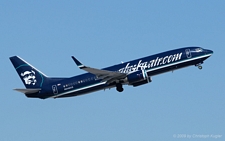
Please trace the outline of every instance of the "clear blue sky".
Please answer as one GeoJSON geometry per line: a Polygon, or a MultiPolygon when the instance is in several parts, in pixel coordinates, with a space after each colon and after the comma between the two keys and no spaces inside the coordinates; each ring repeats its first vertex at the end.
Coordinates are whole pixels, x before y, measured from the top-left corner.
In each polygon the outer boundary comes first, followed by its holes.
{"type": "MultiPolygon", "coordinates": [[[[172,136],[179,134],[194,135],[222,135],[218,140],[225,140],[225,97],[224,76],[225,68],[224,64],[225,26],[225,1],[212,1],[203,0],[193,1],[134,1],[130,0],[108,1],[70,1],[40,0],[35,2],[31,1],[10,1],[2,0],[0,6],[0,45],[1,53],[0,57],[1,65],[0,84],[1,88],[0,101],[0,141],[32,141],[48,140],[60,141],[64,140],[95,141],[134,141],[165,140],[169,141],[178,140],[199,140],[199,138],[184,139],[178,139],[172,136]],[[119,93],[114,89],[96,92],[81,96],[62,99],[50,99],[44,100],[27,98],[22,94],[12,90],[14,88],[25,88],[8,58],[14,55],[18,55],[49,76],[60,76],[67,77],[85,73],[78,69],[72,60],[71,55],[75,56],[85,64],[93,67],[100,68],[126,61],[172,49],[186,46],[201,46],[214,51],[214,55],[204,63],[201,71],[195,67],[191,67],[153,77],[152,83],[135,88],[126,86],[124,93],[119,93]]],[[[207,138],[203,141],[214,140],[214,138],[207,138]]]]}

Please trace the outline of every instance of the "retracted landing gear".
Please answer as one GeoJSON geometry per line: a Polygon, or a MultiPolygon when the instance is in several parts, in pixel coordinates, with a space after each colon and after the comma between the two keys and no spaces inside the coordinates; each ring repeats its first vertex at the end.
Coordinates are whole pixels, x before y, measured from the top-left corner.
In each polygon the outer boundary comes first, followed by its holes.
{"type": "Polygon", "coordinates": [[[201,70],[203,68],[201,64],[203,64],[203,62],[195,65],[196,66],[201,70]]]}
{"type": "Polygon", "coordinates": [[[122,92],[124,90],[121,83],[117,83],[116,85],[116,89],[118,92],[122,92]]]}

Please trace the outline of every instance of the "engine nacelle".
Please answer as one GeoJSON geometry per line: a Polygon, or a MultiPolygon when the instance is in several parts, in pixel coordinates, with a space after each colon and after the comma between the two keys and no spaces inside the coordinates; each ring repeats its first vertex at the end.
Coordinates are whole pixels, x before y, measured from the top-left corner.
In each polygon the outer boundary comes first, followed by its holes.
{"type": "Polygon", "coordinates": [[[150,82],[152,81],[150,80],[151,81],[146,80],[141,80],[143,81],[136,82],[132,84],[134,88],[135,87],[138,86],[149,83],[150,82]]]}
{"type": "Polygon", "coordinates": [[[149,77],[145,70],[141,70],[134,72],[130,74],[127,76],[127,80],[129,85],[137,86],[145,84],[151,82],[151,78],[149,77]]]}

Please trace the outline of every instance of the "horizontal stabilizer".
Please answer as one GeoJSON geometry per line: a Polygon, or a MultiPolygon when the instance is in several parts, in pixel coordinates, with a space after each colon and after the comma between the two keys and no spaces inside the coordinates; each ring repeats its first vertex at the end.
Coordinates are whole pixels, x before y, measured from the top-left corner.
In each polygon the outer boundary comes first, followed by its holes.
{"type": "Polygon", "coordinates": [[[13,89],[15,90],[25,94],[31,94],[39,92],[41,89],[39,88],[35,88],[37,89],[13,89]]]}

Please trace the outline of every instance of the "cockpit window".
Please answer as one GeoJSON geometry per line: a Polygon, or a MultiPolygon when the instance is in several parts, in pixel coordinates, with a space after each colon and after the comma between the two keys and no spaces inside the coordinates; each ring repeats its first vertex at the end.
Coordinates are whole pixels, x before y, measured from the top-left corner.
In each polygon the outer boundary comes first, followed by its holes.
{"type": "Polygon", "coordinates": [[[194,50],[197,52],[202,52],[204,50],[202,48],[198,48],[194,50]]]}

